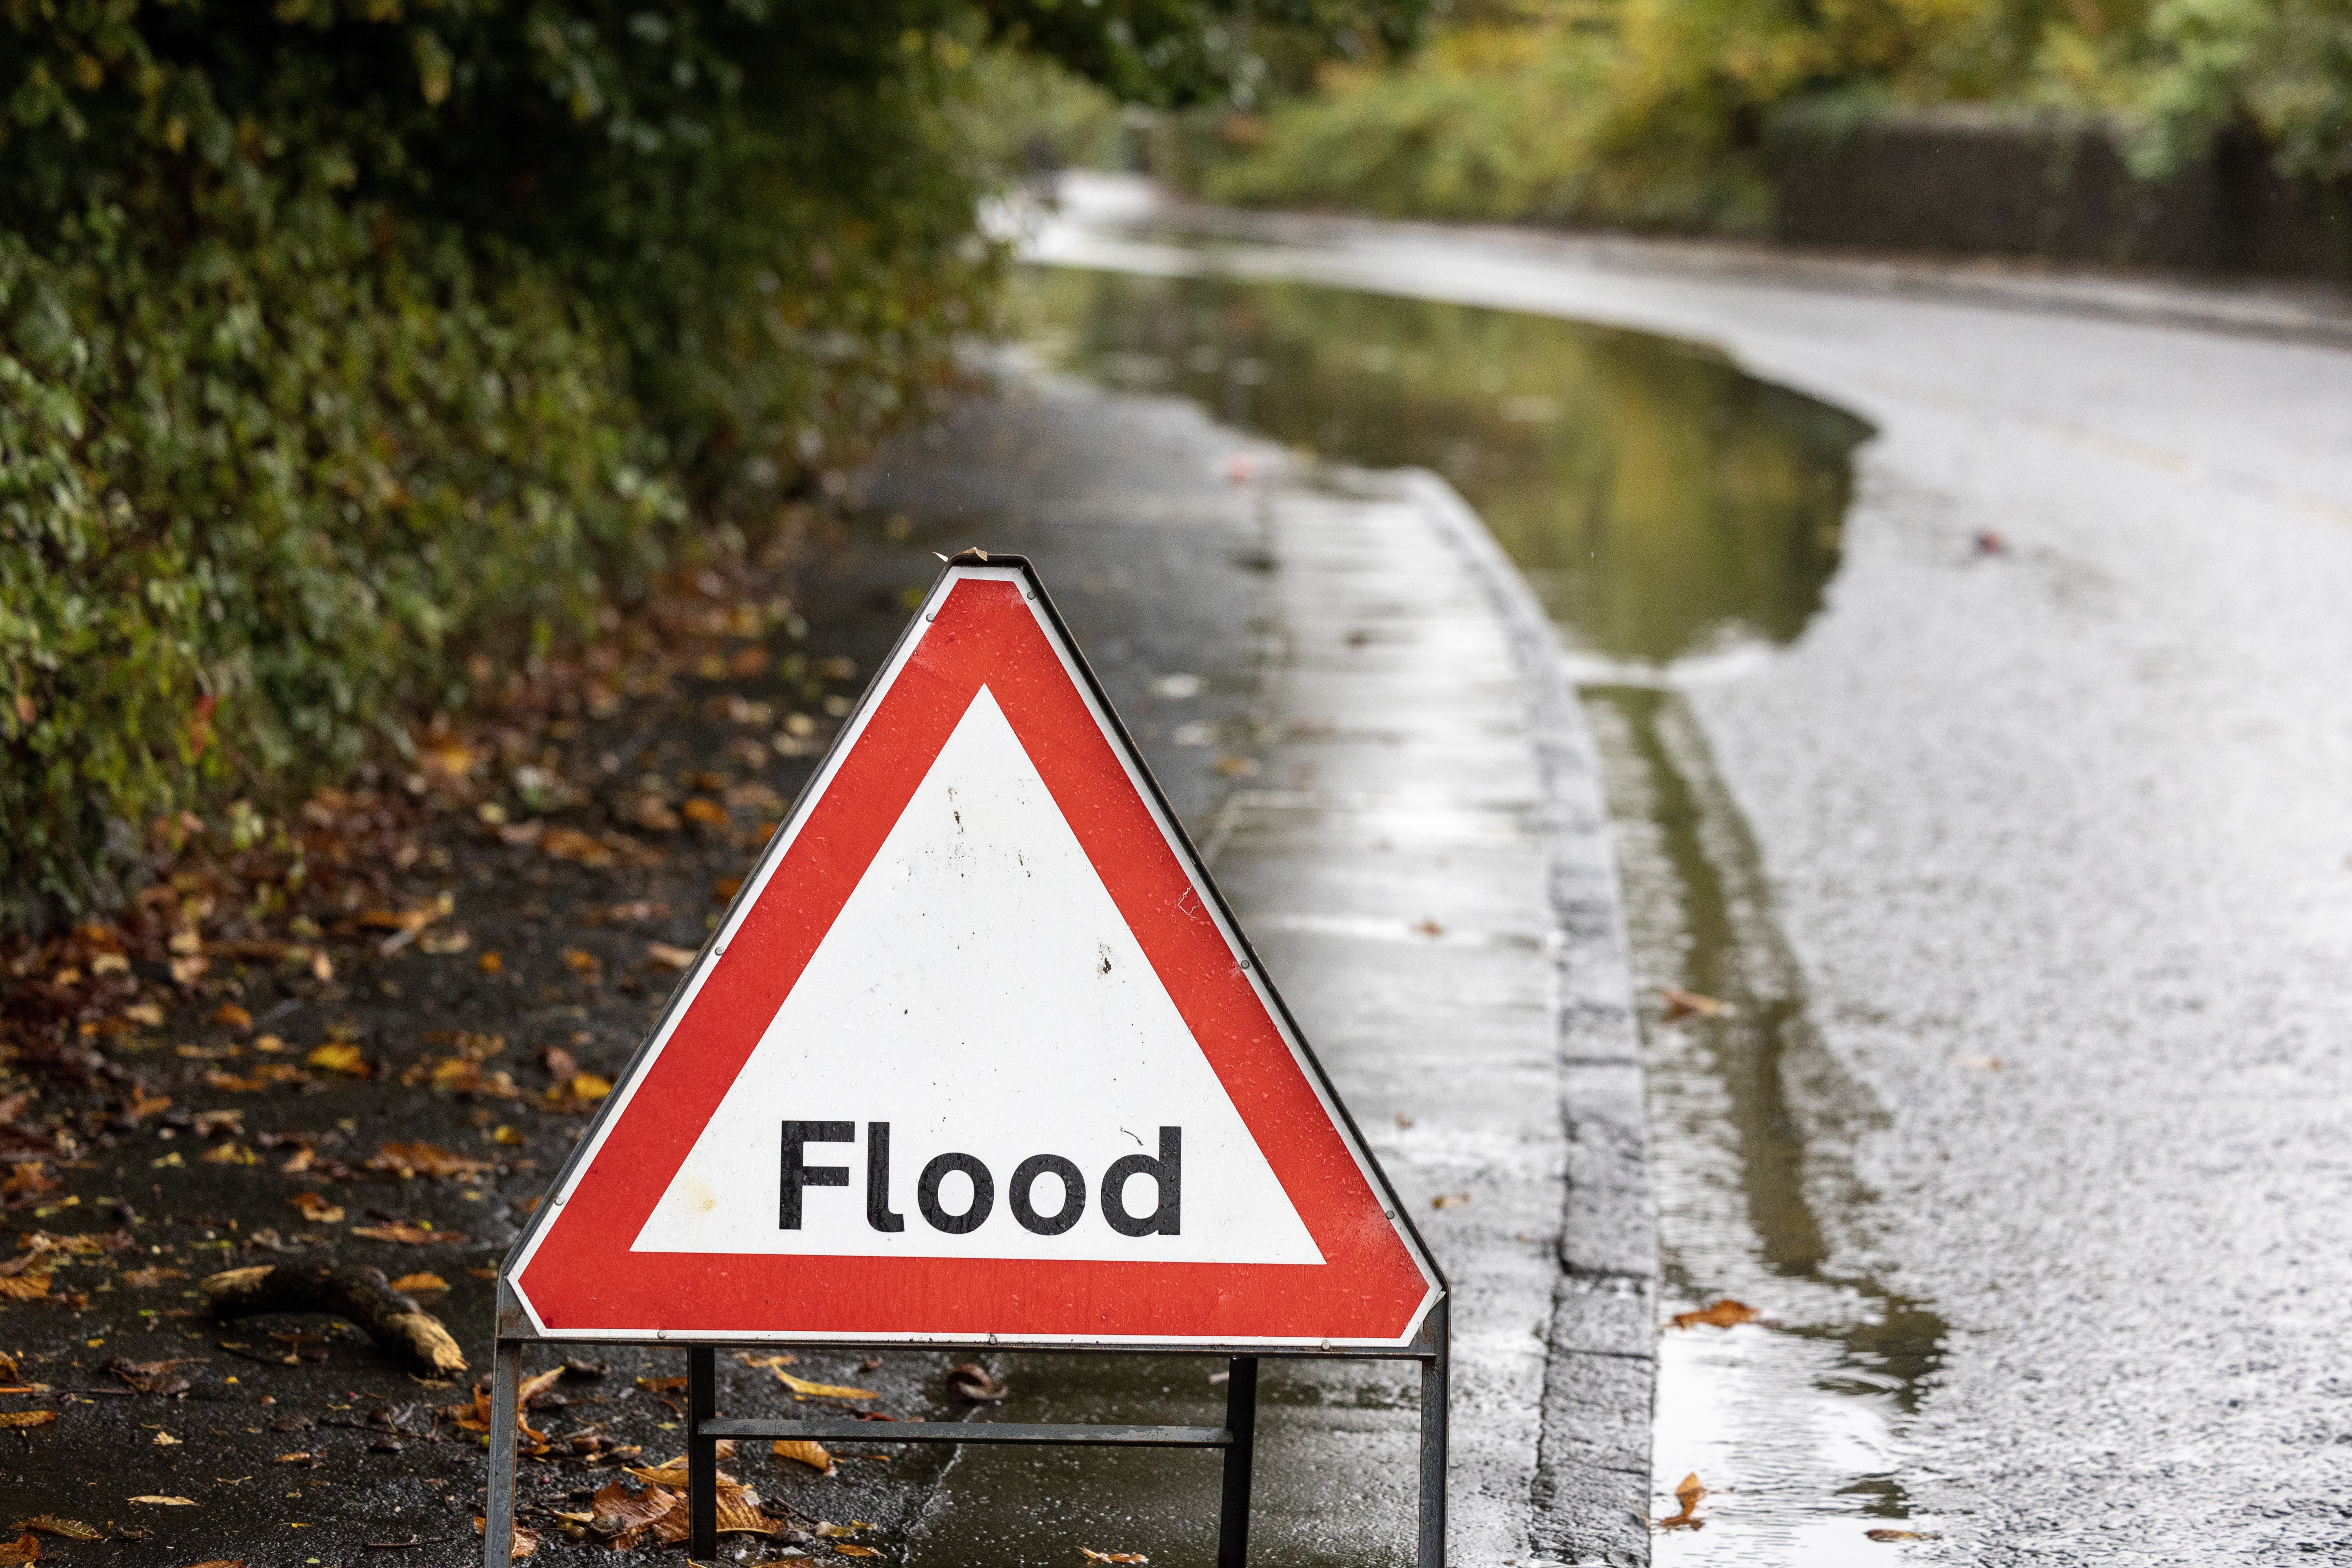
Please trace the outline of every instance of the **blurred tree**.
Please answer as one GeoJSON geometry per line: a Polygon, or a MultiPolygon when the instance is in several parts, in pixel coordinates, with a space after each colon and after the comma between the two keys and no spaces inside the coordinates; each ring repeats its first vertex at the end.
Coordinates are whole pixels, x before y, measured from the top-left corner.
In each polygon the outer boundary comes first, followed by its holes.
{"type": "Polygon", "coordinates": [[[276,796],[351,763],[378,733],[399,744],[418,710],[467,700],[461,647],[544,653],[702,529],[755,526],[785,493],[823,483],[950,375],[954,342],[985,317],[1001,258],[973,233],[977,202],[994,176],[957,128],[982,48],[1031,50],[1129,95],[1173,104],[1248,89],[1257,27],[1336,51],[1406,37],[1413,7],[1378,0],[875,0],[827,5],[758,0],[0,0],[0,920],[22,921],[120,899],[149,823],[226,787],[276,796]]]}

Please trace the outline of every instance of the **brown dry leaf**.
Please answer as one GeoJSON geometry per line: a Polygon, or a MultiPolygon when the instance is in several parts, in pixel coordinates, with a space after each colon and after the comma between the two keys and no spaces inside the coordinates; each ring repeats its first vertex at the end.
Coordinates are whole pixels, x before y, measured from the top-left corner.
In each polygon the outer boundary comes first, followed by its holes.
{"type": "Polygon", "coordinates": [[[344,1207],[332,1202],[318,1192],[308,1190],[296,1193],[289,1201],[307,1222],[320,1224],[338,1224],[345,1218],[346,1211],[344,1207]]]}
{"type": "MultiPolygon", "coordinates": [[[[512,1526],[510,1540],[510,1556],[514,1561],[528,1558],[537,1551],[541,1543],[541,1538],[538,1533],[520,1524],[512,1526]]],[[[475,1516],[474,1526],[477,1535],[484,1535],[487,1531],[487,1519],[481,1516],[475,1516]]]]}
{"type": "Polygon", "coordinates": [[[1934,1541],[1943,1539],[1940,1531],[1922,1531],[1888,1528],[1876,1528],[1864,1531],[1866,1539],[1880,1542],[1893,1542],[1915,1541],[1934,1541]]]}
{"type": "Polygon", "coordinates": [[[170,1395],[186,1392],[191,1386],[189,1380],[174,1372],[177,1365],[202,1363],[203,1357],[181,1357],[148,1362],[135,1362],[118,1357],[107,1362],[102,1369],[138,1393],[170,1395]]]}
{"type": "Polygon", "coordinates": [[[756,1494],[746,1489],[731,1491],[722,1487],[716,1500],[716,1532],[722,1533],[772,1535],[779,1525],[760,1511],[756,1494]]]}
{"type": "Polygon", "coordinates": [[[835,1542],[832,1549],[842,1555],[859,1558],[882,1556],[880,1550],[848,1542],[835,1542]]]}
{"type": "Polygon", "coordinates": [[[173,1279],[182,1279],[187,1277],[184,1270],[166,1268],[143,1268],[139,1269],[127,1271],[120,1276],[121,1282],[135,1289],[152,1289],[173,1279]]]}
{"type": "Polygon", "coordinates": [[[681,1393],[686,1391],[689,1382],[688,1378],[680,1376],[656,1378],[640,1377],[635,1380],[635,1386],[640,1390],[656,1394],[681,1393]]]}
{"type": "Polygon", "coordinates": [[[807,1440],[779,1440],[773,1443],[772,1451],[776,1457],[798,1462],[828,1476],[835,1474],[837,1467],[832,1456],[821,1444],[807,1440]]]}
{"type": "Polygon", "coordinates": [[[495,1163],[474,1160],[427,1142],[385,1142],[367,1163],[370,1170],[394,1172],[404,1179],[415,1176],[439,1177],[476,1175],[496,1170],[495,1163]]]}
{"type": "Polygon", "coordinates": [[[37,1563],[40,1555],[39,1542],[35,1535],[28,1531],[21,1534],[16,1542],[0,1543],[0,1568],[20,1568],[24,1565],[37,1563]]]}
{"type": "Polygon", "coordinates": [[[215,1025],[241,1031],[252,1027],[253,1016],[247,1009],[234,1003],[224,1002],[212,1013],[210,1021],[215,1025]]]}
{"type": "Polygon", "coordinates": [[[813,1527],[813,1533],[823,1539],[836,1540],[846,1538],[859,1532],[877,1528],[873,1522],[854,1521],[845,1524],[821,1521],[813,1527]]]}
{"type": "Polygon", "coordinates": [[[519,1408],[528,1409],[533,1402],[548,1393],[563,1374],[564,1369],[561,1363],[548,1372],[520,1380],[518,1389],[517,1401],[519,1408]]]}
{"type": "Polygon", "coordinates": [[[784,1352],[758,1356],[746,1352],[738,1352],[739,1363],[748,1367],[772,1369],[797,1363],[797,1357],[790,1352],[784,1352]]]}
{"type": "Polygon", "coordinates": [[[504,968],[502,954],[496,951],[488,951],[478,956],[478,967],[482,973],[492,975],[502,974],[504,968]]]}
{"type": "Polygon", "coordinates": [[[850,1400],[872,1400],[880,1398],[879,1393],[856,1388],[808,1382],[776,1368],[772,1370],[775,1377],[797,1394],[806,1396],[824,1397],[850,1400]]]}
{"type": "Polygon", "coordinates": [[[593,975],[602,973],[603,962],[597,955],[578,948],[566,948],[562,951],[561,958],[566,968],[579,973],[593,975]]]}
{"type": "Polygon", "coordinates": [[[697,955],[693,950],[657,942],[648,942],[646,948],[648,959],[659,965],[676,970],[685,970],[694,963],[697,955]]]}
{"type": "Polygon", "coordinates": [[[1670,1022],[1691,1016],[1711,1018],[1729,1015],[1733,1010],[1729,1005],[1713,997],[1672,987],[1660,987],[1659,994],[1664,1004],[1664,1018],[1670,1022]]]}
{"type": "Polygon", "coordinates": [[[1705,1309],[1675,1314],[1671,1321],[1675,1329],[1688,1329],[1704,1326],[1726,1329],[1756,1321],[1761,1317],[1761,1311],[1727,1297],[1705,1309]]]}
{"type": "Polygon", "coordinates": [[[308,1464],[313,1459],[313,1455],[309,1451],[299,1451],[279,1455],[276,1462],[282,1464],[308,1464]]]}
{"type": "Polygon", "coordinates": [[[551,826],[544,830],[539,840],[539,848],[552,858],[570,861],[593,868],[607,868],[616,863],[617,858],[613,851],[598,840],[578,830],[561,826],[551,826]]]}
{"type": "Polygon", "coordinates": [[[0,1300],[32,1301],[43,1300],[49,1294],[52,1276],[47,1270],[0,1277],[0,1300]]]}
{"type": "Polygon", "coordinates": [[[17,1521],[12,1528],[23,1531],[32,1531],[54,1535],[63,1539],[89,1542],[105,1539],[103,1531],[83,1521],[46,1514],[17,1521]]]}
{"type": "Polygon", "coordinates": [[[49,1426],[58,1420],[58,1413],[53,1410],[26,1410],[15,1412],[0,1413],[0,1429],[27,1429],[49,1426]]]}
{"type": "Polygon", "coordinates": [[[687,800],[680,809],[688,819],[708,826],[721,826],[729,821],[729,814],[724,806],[706,797],[697,796],[687,800]]]}
{"type": "Polygon", "coordinates": [[[436,1274],[429,1272],[414,1272],[391,1280],[391,1289],[406,1293],[446,1291],[450,1289],[448,1282],[436,1274]]]}
{"type": "Polygon", "coordinates": [[[0,1351],[0,1384],[14,1384],[21,1374],[21,1364],[18,1357],[11,1352],[0,1351]]]}
{"type": "Polygon", "coordinates": [[[1002,1403],[1008,1392],[1006,1385],[996,1381],[979,1363],[961,1363],[950,1369],[945,1375],[948,1390],[961,1401],[970,1404],[988,1404],[1002,1403]]]}
{"type": "Polygon", "coordinates": [[[1149,1563],[1149,1559],[1145,1554],[1130,1552],[1103,1552],[1081,1547],[1082,1556],[1088,1562],[1126,1564],[1140,1564],[1149,1563]]]}
{"type": "Polygon", "coordinates": [[[1696,1472],[1690,1472],[1675,1488],[1675,1494],[1680,1506],[1680,1512],[1656,1521],[1658,1529],[1666,1530],[1704,1528],[1704,1521],[1696,1518],[1695,1510],[1698,1503],[1707,1493],[1696,1472]]]}
{"type": "Polygon", "coordinates": [[[399,1223],[383,1226],[352,1227],[350,1234],[356,1237],[409,1245],[445,1244],[463,1244],[470,1238],[464,1234],[455,1231],[436,1230],[424,1226],[399,1223]]]}
{"type": "Polygon", "coordinates": [[[1471,1194],[1466,1193],[1436,1194],[1431,1199],[1433,1208],[1441,1210],[1446,1208],[1466,1205],[1471,1201],[1471,1194]]]}
{"type": "Polygon", "coordinates": [[[131,1496],[128,1500],[135,1504],[156,1506],[193,1507],[197,1505],[194,1500],[178,1496],[150,1494],[131,1496]]]}
{"type": "Polygon", "coordinates": [[[305,1058],[308,1066],[359,1078],[372,1077],[373,1069],[358,1046],[348,1042],[331,1042],[316,1047],[305,1058]]]}
{"type": "Polygon", "coordinates": [[[598,1535],[611,1537],[644,1527],[671,1510],[679,1500],[675,1493],[656,1486],[633,1494],[616,1479],[594,1492],[590,1500],[590,1528],[598,1535]]]}

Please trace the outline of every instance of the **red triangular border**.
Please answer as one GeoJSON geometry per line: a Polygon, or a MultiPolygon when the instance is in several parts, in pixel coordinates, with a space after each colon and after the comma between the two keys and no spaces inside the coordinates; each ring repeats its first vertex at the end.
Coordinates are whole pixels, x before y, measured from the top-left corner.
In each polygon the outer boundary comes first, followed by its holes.
{"type": "Polygon", "coordinates": [[[950,567],[766,855],[755,877],[519,1243],[505,1273],[539,1331],[551,1338],[1004,1341],[1042,1342],[1404,1344],[1443,1284],[1273,994],[1244,961],[1247,951],[1024,564],[950,567]],[[1317,1244],[1321,1266],[633,1253],[629,1247],[982,685],[989,687],[1317,1244]]]}

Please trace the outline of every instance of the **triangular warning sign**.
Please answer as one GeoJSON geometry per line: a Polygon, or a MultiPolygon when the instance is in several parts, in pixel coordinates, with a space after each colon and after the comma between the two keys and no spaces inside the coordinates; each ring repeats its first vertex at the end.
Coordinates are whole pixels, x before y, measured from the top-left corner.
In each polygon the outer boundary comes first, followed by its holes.
{"type": "Polygon", "coordinates": [[[1020,1343],[1404,1345],[1444,1290],[1441,1278],[1269,985],[1025,563],[960,559],[944,574],[517,1247],[505,1275],[537,1332],[555,1338],[996,1342],[1020,1343]]]}

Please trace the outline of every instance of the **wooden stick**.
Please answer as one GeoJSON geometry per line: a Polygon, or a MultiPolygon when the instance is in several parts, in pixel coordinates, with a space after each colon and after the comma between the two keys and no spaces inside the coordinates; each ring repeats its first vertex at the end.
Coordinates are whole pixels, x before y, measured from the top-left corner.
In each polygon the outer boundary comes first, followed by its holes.
{"type": "Polygon", "coordinates": [[[341,1317],[356,1324],[393,1356],[430,1375],[447,1377],[466,1371],[467,1363],[459,1346],[439,1321],[405,1294],[392,1289],[382,1270],[370,1267],[310,1267],[268,1265],[227,1270],[200,1280],[213,1316],[225,1321],[263,1313],[324,1313],[341,1317]]]}

